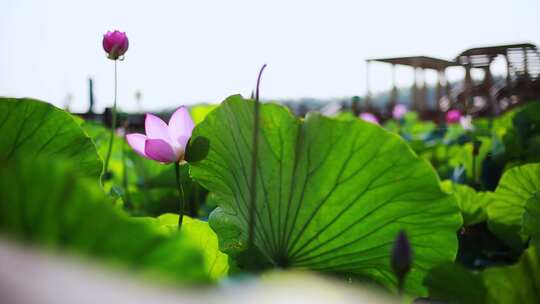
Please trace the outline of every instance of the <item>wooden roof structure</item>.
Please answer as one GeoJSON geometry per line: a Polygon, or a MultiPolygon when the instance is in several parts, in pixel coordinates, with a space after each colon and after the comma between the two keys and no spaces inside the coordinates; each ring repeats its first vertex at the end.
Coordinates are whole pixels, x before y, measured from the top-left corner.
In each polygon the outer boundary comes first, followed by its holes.
{"type": "Polygon", "coordinates": [[[511,44],[494,46],[484,47],[472,48],[462,52],[458,55],[458,59],[461,56],[487,55],[502,55],[506,54],[509,49],[537,48],[534,44],[528,43],[522,43],[518,44],[511,44]]]}
{"type": "Polygon", "coordinates": [[[510,44],[493,46],[472,48],[464,51],[457,56],[455,60],[463,65],[467,65],[476,68],[487,68],[495,58],[500,55],[505,56],[507,59],[511,59],[513,65],[515,65],[516,58],[508,58],[511,57],[516,57],[512,55],[519,54],[520,57],[527,56],[531,56],[538,53],[536,45],[529,43],[522,43],[518,44],[510,44]]]}
{"type": "Polygon", "coordinates": [[[426,56],[410,56],[408,57],[379,58],[369,59],[365,60],[368,62],[374,62],[372,61],[388,63],[395,65],[402,65],[409,66],[417,68],[426,69],[431,69],[441,71],[449,67],[456,66],[461,66],[458,62],[432,57],[426,56]]]}

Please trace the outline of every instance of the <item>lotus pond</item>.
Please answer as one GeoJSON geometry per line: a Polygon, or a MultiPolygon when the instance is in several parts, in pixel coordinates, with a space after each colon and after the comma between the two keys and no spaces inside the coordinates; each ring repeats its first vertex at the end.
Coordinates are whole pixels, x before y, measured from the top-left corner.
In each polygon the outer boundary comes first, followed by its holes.
{"type": "Polygon", "coordinates": [[[127,144],[124,127],[117,128],[109,157],[109,128],[100,123],[84,120],[41,100],[0,98],[0,231],[2,239],[28,244],[33,248],[79,256],[153,282],[188,288],[210,288],[239,280],[257,280],[278,268],[282,272],[303,271],[333,279],[356,288],[369,288],[403,302],[436,300],[455,303],[540,303],[540,266],[537,253],[540,239],[540,102],[529,102],[492,119],[480,118],[472,120],[470,128],[458,123],[441,125],[419,120],[413,111],[381,125],[361,120],[347,112],[331,118],[314,112],[300,119],[279,103],[267,102],[260,104],[236,94],[217,105],[186,108],[169,122],[147,120],[142,142],[127,144]]]}

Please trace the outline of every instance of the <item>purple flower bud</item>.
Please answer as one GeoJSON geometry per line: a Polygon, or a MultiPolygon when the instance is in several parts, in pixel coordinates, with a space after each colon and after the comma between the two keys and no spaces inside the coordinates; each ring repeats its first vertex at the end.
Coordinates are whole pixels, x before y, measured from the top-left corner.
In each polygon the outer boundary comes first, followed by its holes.
{"type": "Polygon", "coordinates": [[[408,109],[406,105],[402,104],[396,104],[393,109],[392,111],[392,115],[394,119],[399,120],[403,118],[408,111],[408,109]]]}
{"type": "Polygon", "coordinates": [[[103,42],[102,42],[104,50],[107,52],[109,59],[113,60],[117,60],[120,56],[124,55],[127,50],[129,46],[129,42],[126,33],[116,30],[112,32],[108,31],[103,37],[103,42]]]}
{"type": "Polygon", "coordinates": [[[367,122],[373,123],[378,125],[379,123],[379,121],[377,117],[373,114],[369,112],[363,112],[359,114],[359,117],[363,120],[367,122]]]}
{"type": "Polygon", "coordinates": [[[447,123],[457,123],[460,121],[461,115],[460,111],[455,109],[451,109],[453,110],[449,110],[446,114],[446,119],[447,123]]]}
{"type": "Polygon", "coordinates": [[[396,275],[401,285],[406,275],[410,271],[412,264],[412,252],[411,247],[406,234],[404,230],[401,230],[398,235],[394,242],[391,258],[391,265],[392,269],[396,275]]]}

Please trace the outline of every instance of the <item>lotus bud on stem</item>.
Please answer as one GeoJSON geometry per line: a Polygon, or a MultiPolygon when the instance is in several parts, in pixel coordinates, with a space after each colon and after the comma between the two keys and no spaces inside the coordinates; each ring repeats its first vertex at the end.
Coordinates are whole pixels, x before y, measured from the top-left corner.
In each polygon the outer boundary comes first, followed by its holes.
{"type": "Polygon", "coordinates": [[[391,266],[394,273],[398,281],[398,291],[401,295],[403,292],[406,277],[411,268],[412,264],[412,250],[408,239],[406,234],[404,230],[401,230],[395,240],[394,243],[391,255],[391,266]]]}
{"type": "Polygon", "coordinates": [[[104,170],[103,179],[106,179],[110,177],[108,170],[111,153],[114,140],[114,134],[116,129],[117,119],[117,82],[118,84],[117,75],[117,59],[123,60],[123,56],[128,49],[129,45],[129,41],[125,32],[121,32],[116,30],[112,32],[110,31],[103,35],[103,39],[102,44],[103,48],[108,55],[108,58],[114,61],[114,97],[112,113],[111,129],[108,147],[104,165],[104,170]]]}

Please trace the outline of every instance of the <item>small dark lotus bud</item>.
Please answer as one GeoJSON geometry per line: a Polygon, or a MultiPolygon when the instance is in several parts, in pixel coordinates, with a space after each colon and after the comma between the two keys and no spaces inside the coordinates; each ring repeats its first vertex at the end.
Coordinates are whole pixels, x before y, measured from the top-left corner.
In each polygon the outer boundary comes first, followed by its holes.
{"type": "Polygon", "coordinates": [[[400,289],[403,285],[405,277],[411,268],[412,262],[412,252],[409,241],[405,232],[406,231],[401,230],[398,235],[394,242],[391,258],[391,265],[392,269],[397,276],[400,289]]]}

